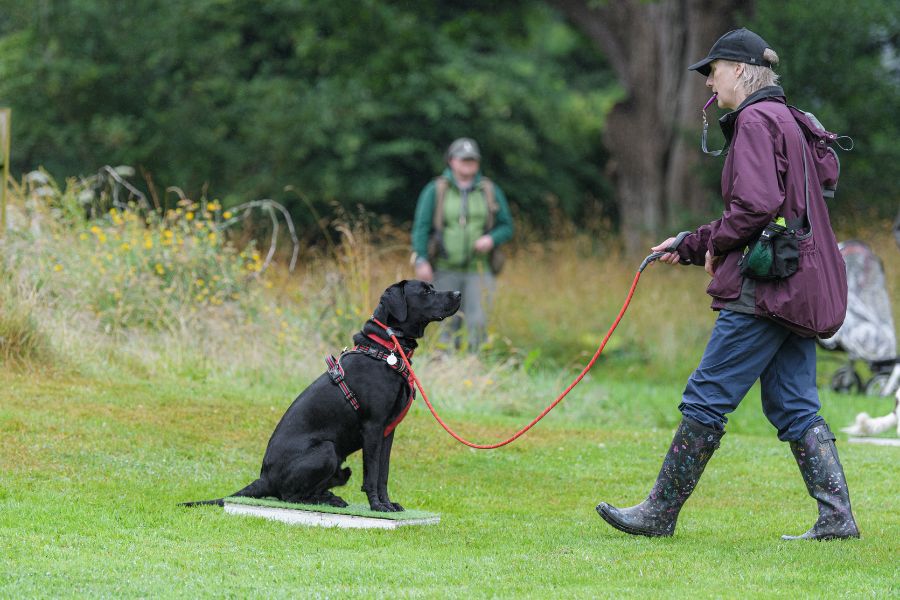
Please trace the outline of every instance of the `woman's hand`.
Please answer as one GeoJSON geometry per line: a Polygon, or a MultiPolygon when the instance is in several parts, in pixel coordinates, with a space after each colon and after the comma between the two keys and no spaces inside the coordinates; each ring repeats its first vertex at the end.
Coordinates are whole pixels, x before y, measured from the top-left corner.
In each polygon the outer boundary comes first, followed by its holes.
{"type": "Polygon", "coordinates": [[[718,263],[721,258],[720,256],[713,256],[708,250],[705,255],[705,263],[704,268],[707,274],[712,278],[718,263]]]}
{"type": "MultiPolygon", "coordinates": [[[[677,252],[667,252],[659,258],[659,262],[664,262],[668,264],[678,264],[681,258],[677,252]]],[[[675,237],[671,237],[663,242],[651,248],[651,252],[664,252],[675,242],[676,238],[675,237]]]]}

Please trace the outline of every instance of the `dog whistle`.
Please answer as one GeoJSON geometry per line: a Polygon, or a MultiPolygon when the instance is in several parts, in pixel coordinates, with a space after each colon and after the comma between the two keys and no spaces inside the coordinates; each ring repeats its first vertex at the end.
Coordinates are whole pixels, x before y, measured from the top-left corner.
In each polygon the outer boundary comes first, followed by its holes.
{"type": "Polygon", "coordinates": [[[397,364],[398,360],[396,356],[392,353],[386,358],[386,360],[387,364],[392,367],[397,364]]]}

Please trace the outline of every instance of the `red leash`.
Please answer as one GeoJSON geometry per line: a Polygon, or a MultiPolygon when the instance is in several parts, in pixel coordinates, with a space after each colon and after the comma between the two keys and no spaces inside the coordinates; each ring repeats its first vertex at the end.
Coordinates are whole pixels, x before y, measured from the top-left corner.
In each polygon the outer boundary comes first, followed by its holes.
{"type": "Polygon", "coordinates": [[[644,261],[636,274],[626,299],[617,317],[590,361],[570,385],[548,406],[534,419],[527,425],[508,438],[500,442],[492,444],[476,444],[463,438],[452,430],[440,417],[429,400],[427,395],[392,330],[385,325],[373,318],[374,322],[385,330],[390,336],[395,345],[394,349],[399,352],[410,373],[410,377],[419,389],[428,408],[438,422],[454,439],[467,446],[477,449],[495,449],[509,444],[524,434],[552,410],[576,386],[592,367],[602,352],[609,339],[627,310],[643,270],[649,263],[663,255],[665,253],[659,252],[650,255],[644,261]]]}

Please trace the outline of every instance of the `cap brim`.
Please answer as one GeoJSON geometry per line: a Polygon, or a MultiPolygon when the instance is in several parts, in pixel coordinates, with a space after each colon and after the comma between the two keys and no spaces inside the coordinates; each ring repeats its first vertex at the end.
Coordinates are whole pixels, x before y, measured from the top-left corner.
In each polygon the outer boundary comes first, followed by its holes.
{"type": "Polygon", "coordinates": [[[702,60],[690,66],[688,70],[698,71],[701,74],[708,77],[711,71],[710,63],[717,59],[713,57],[707,57],[702,60]]]}
{"type": "Polygon", "coordinates": [[[456,158],[464,160],[480,160],[480,155],[472,153],[458,153],[451,155],[451,158],[456,158]]]}

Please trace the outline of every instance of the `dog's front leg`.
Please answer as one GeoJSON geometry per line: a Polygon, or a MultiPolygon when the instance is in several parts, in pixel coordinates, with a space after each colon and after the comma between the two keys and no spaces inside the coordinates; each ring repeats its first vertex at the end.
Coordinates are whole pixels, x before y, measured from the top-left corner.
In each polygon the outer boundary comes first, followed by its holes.
{"type": "Polygon", "coordinates": [[[382,512],[396,512],[392,505],[382,502],[379,496],[379,488],[381,459],[384,442],[383,427],[377,424],[366,424],[363,428],[363,480],[362,491],[367,494],[371,510],[382,512]]]}
{"type": "Polygon", "coordinates": [[[393,431],[383,440],[380,459],[378,490],[378,496],[382,504],[392,506],[395,511],[399,512],[405,509],[399,504],[391,501],[389,497],[387,487],[389,474],[390,458],[393,441],[395,432],[393,431]]]}

